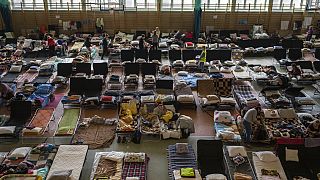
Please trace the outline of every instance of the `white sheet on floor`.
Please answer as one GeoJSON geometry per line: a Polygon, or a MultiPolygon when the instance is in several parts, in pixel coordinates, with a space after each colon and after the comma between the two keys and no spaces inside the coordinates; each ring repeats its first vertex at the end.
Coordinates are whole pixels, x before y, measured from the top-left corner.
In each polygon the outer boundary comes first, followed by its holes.
{"type": "Polygon", "coordinates": [[[78,180],[80,177],[83,165],[86,158],[86,155],[88,150],[88,146],[86,145],[60,145],[57,153],[54,160],[47,177],[49,178],[55,170],[56,171],[72,170],[72,172],[71,176],[74,180],[78,180]]]}
{"type": "Polygon", "coordinates": [[[257,155],[253,152],[252,154],[252,158],[255,170],[258,180],[260,180],[262,179],[262,175],[261,171],[262,169],[273,170],[277,170],[277,171],[280,175],[280,179],[283,180],[287,180],[287,178],[285,174],[284,170],[279,159],[277,161],[271,162],[265,162],[260,160],[257,155]]]}

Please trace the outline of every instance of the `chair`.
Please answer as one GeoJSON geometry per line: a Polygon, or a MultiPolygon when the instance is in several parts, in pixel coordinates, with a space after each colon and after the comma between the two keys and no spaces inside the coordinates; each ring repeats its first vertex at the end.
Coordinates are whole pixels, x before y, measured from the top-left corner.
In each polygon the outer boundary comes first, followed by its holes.
{"type": "Polygon", "coordinates": [[[181,60],[182,59],[181,56],[182,55],[181,50],[177,50],[171,49],[173,50],[169,50],[169,60],[172,62],[176,60],[181,60]]]}
{"type": "Polygon", "coordinates": [[[288,56],[289,59],[293,61],[295,61],[302,58],[302,54],[301,49],[297,48],[291,48],[293,49],[289,49],[288,56]]]}
{"type": "Polygon", "coordinates": [[[157,60],[161,61],[161,50],[150,50],[149,53],[149,60],[157,60]]]}
{"type": "Polygon", "coordinates": [[[316,48],[315,51],[315,58],[319,60],[320,60],[320,48],[316,48]]]}
{"type": "Polygon", "coordinates": [[[200,55],[202,51],[203,50],[188,50],[184,49],[186,50],[182,50],[182,59],[185,63],[187,60],[195,60],[197,55],[200,55]]]}
{"type": "Polygon", "coordinates": [[[278,60],[285,59],[286,59],[287,55],[286,53],[286,49],[282,48],[275,48],[274,51],[274,56],[273,54],[274,59],[278,60]]]}
{"type": "Polygon", "coordinates": [[[76,66],[76,73],[85,73],[86,75],[90,75],[91,73],[91,63],[77,63],[76,66]]]}
{"type": "Polygon", "coordinates": [[[135,57],[136,61],[138,59],[143,59],[147,60],[148,58],[148,51],[144,49],[136,49],[135,52],[135,57]]]}
{"type": "Polygon", "coordinates": [[[123,61],[127,61],[134,62],[134,56],[135,58],[134,51],[130,49],[131,50],[123,50],[125,49],[121,50],[121,60],[123,61]]]}
{"type": "Polygon", "coordinates": [[[24,125],[27,120],[31,117],[32,109],[32,103],[31,101],[27,101],[13,100],[10,105],[11,105],[10,118],[9,123],[12,125],[24,125]]]}
{"type": "Polygon", "coordinates": [[[58,63],[57,68],[57,76],[69,77],[71,76],[73,72],[72,67],[73,67],[72,63],[58,63]]]}
{"type": "Polygon", "coordinates": [[[100,75],[107,76],[108,72],[108,64],[106,62],[96,63],[94,61],[93,66],[93,74],[96,75],[100,75]]]}
{"type": "Polygon", "coordinates": [[[200,170],[202,178],[203,177],[207,176],[209,174],[226,174],[225,171],[226,169],[224,160],[223,147],[223,142],[220,140],[198,140],[197,143],[197,155],[198,167],[200,170]]]}

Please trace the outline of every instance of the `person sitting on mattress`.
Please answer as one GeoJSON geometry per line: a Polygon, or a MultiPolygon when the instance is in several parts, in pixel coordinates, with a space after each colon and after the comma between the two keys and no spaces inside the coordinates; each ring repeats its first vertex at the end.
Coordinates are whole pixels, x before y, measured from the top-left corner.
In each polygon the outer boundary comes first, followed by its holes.
{"type": "Polygon", "coordinates": [[[14,92],[12,88],[8,85],[5,83],[1,83],[0,86],[0,105],[6,102],[12,98],[13,96],[14,98],[14,92]]]}
{"type": "Polygon", "coordinates": [[[296,63],[292,63],[291,65],[292,69],[289,73],[289,75],[292,79],[292,77],[298,78],[296,77],[301,76],[302,72],[301,68],[299,66],[298,67],[296,63]]]}
{"type": "Polygon", "coordinates": [[[243,118],[243,126],[245,131],[244,135],[245,137],[244,141],[246,142],[244,143],[250,143],[251,141],[252,129],[252,125],[253,123],[258,124],[260,124],[258,120],[257,119],[258,114],[261,112],[261,107],[254,107],[256,108],[249,109],[245,114],[243,118]]]}
{"type": "Polygon", "coordinates": [[[309,124],[309,125],[307,129],[307,134],[311,137],[315,138],[316,137],[320,137],[320,120],[318,119],[313,121],[309,124]]]}

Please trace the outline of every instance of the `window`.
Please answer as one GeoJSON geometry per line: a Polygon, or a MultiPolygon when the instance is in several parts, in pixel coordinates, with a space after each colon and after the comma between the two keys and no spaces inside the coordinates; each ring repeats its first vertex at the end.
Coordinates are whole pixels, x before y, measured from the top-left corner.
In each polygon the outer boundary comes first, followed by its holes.
{"type": "Polygon", "coordinates": [[[206,11],[221,11],[230,10],[231,4],[230,4],[232,0],[202,0],[202,8],[205,8],[206,11]]]}
{"type": "Polygon", "coordinates": [[[167,10],[182,11],[180,10],[187,11],[192,11],[194,7],[194,0],[162,0],[161,9],[165,11],[167,10]]]}
{"type": "Polygon", "coordinates": [[[286,11],[290,10],[290,11],[294,9],[296,11],[300,11],[304,10],[306,5],[306,1],[304,0],[274,0],[273,2],[273,6],[272,10],[275,11],[286,11]]]}
{"type": "Polygon", "coordinates": [[[44,5],[43,0],[12,0],[12,9],[21,10],[19,9],[30,10],[36,9],[37,10],[42,10],[44,9],[44,5]]]}
{"type": "Polygon", "coordinates": [[[82,9],[81,0],[48,0],[49,5],[49,9],[52,10],[80,10],[82,9]]]}
{"type": "Polygon", "coordinates": [[[98,10],[96,11],[104,10],[115,9],[113,10],[123,9],[123,4],[122,0],[87,0],[87,7],[86,5],[87,10],[98,10]]]}
{"type": "Polygon", "coordinates": [[[269,2],[268,0],[237,0],[236,3],[236,11],[266,11],[268,10],[269,2]]]}

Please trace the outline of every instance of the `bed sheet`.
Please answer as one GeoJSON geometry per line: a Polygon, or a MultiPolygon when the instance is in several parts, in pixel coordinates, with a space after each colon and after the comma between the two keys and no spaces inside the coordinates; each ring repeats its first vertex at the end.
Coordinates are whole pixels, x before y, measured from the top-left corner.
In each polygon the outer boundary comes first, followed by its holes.
{"type": "Polygon", "coordinates": [[[197,163],[195,154],[194,150],[191,145],[188,145],[188,148],[189,152],[187,153],[180,154],[176,153],[176,146],[174,145],[169,145],[167,149],[168,170],[169,176],[172,180],[174,174],[173,173],[174,170],[179,170],[182,168],[192,168],[197,169],[197,163]]]}
{"type": "Polygon", "coordinates": [[[57,153],[48,174],[48,178],[51,176],[53,172],[58,171],[68,170],[72,170],[72,172],[71,177],[76,180],[80,179],[80,177],[83,165],[85,161],[87,152],[88,150],[88,146],[86,145],[60,145],[57,153]]]}
{"type": "Polygon", "coordinates": [[[145,162],[124,162],[123,166],[122,179],[126,179],[128,177],[139,177],[140,180],[146,180],[147,178],[147,172],[149,159],[146,155],[145,160],[145,162]]]}
{"type": "Polygon", "coordinates": [[[258,180],[262,180],[262,175],[261,171],[262,169],[273,170],[277,170],[277,171],[280,175],[281,180],[287,180],[287,178],[283,168],[279,159],[277,161],[271,162],[264,162],[260,160],[254,152],[252,154],[252,159],[254,166],[257,177],[258,180]]]}
{"type": "Polygon", "coordinates": [[[78,123],[79,118],[81,114],[81,112],[80,108],[71,108],[69,109],[64,109],[64,112],[59,123],[59,126],[57,130],[55,135],[73,135],[78,123]]]}
{"type": "Polygon", "coordinates": [[[181,76],[177,75],[176,78],[176,80],[180,80],[185,81],[187,85],[188,85],[192,88],[196,88],[197,86],[197,80],[202,79],[207,79],[207,77],[197,77],[193,74],[189,74],[186,76],[181,76]]]}
{"type": "MultiPolygon", "coordinates": [[[[37,110],[35,115],[32,119],[28,125],[28,127],[37,127],[42,129],[39,134],[45,133],[44,132],[45,130],[49,124],[54,112],[54,108],[48,108],[44,109],[39,109],[37,110]]],[[[27,133],[23,133],[23,137],[24,136],[30,135],[27,133]]],[[[29,134],[32,135],[34,134],[29,134]]]]}
{"type": "Polygon", "coordinates": [[[107,177],[111,180],[117,180],[121,179],[122,168],[123,164],[123,159],[125,154],[122,152],[117,152],[114,151],[110,152],[100,152],[96,153],[90,178],[92,180],[101,177],[107,177]]]}
{"type": "Polygon", "coordinates": [[[26,72],[24,73],[19,75],[15,80],[16,82],[21,83],[28,82],[32,82],[38,75],[38,73],[32,72],[26,72]]]}
{"type": "Polygon", "coordinates": [[[235,172],[248,175],[252,177],[252,180],[255,180],[256,178],[253,168],[248,157],[244,157],[245,161],[243,164],[237,165],[234,163],[232,159],[229,155],[227,148],[225,146],[224,150],[224,154],[226,159],[226,161],[229,171],[230,176],[233,177],[235,172]]]}

